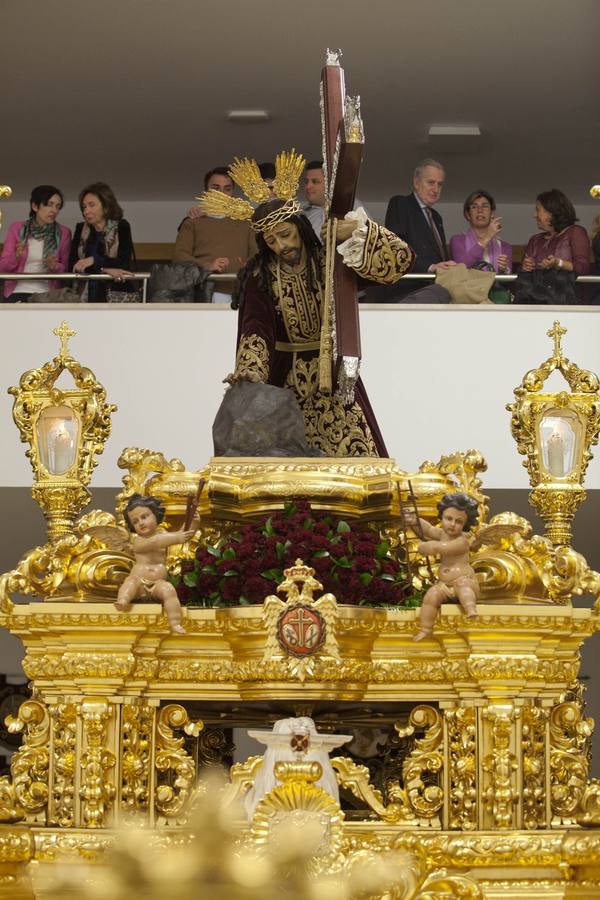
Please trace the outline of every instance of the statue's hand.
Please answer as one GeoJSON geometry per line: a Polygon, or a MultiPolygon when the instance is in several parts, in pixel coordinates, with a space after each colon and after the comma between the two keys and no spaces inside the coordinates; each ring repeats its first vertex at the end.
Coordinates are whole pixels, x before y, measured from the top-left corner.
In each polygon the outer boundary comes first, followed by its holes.
{"type": "Polygon", "coordinates": [[[351,237],[358,224],[358,219],[350,217],[352,218],[340,219],[336,219],[336,240],[339,244],[351,237]]]}

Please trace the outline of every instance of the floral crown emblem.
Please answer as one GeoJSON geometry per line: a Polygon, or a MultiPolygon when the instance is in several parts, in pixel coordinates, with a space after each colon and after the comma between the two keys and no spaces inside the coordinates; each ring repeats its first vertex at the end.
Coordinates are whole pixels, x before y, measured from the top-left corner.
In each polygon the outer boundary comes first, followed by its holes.
{"type": "Polygon", "coordinates": [[[296,198],[300,178],[305,165],[304,157],[293,149],[278,154],[275,161],[276,174],[273,184],[273,192],[276,198],[286,201],[283,206],[256,222],[252,221],[256,205],[272,199],[270,190],[261,175],[256,160],[247,158],[241,159],[236,158],[228,171],[231,178],[242,190],[248,199],[235,198],[215,190],[206,191],[197,198],[202,209],[207,213],[213,215],[221,215],[232,219],[249,222],[254,231],[263,232],[299,213],[301,208],[296,198]]]}

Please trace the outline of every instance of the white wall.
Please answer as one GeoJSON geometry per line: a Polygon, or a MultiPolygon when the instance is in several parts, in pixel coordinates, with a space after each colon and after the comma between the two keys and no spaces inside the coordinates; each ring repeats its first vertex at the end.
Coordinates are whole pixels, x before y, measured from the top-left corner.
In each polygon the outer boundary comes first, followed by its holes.
{"type": "MultiPolygon", "coordinates": [[[[413,472],[424,459],[437,459],[441,454],[475,447],[482,451],[490,466],[484,482],[488,488],[527,488],[527,478],[509,431],[509,414],[504,410],[525,372],[551,355],[552,342],[545,334],[557,317],[568,330],[563,342],[565,354],[581,367],[600,373],[600,308],[526,310],[507,307],[460,308],[416,308],[368,305],[361,308],[363,377],[391,456],[404,468],[413,472]]],[[[56,355],[59,344],[52,331],[64,318],[78,332],[69,345],[75,358],[91,368],[107,390],[109,401],[117,404],[112,434],[92,480],[95,487],[119,487],[123,473],[115,463],[123,447],[136,446],[162,451],[167,457],[179,457],[190,470],[202,467],[212,454],[211,425],[223,394],[222,378],[233,368],[237,316],[227,308],[212,306],[161,307],[153,304],[143,306],[72,307],[0,306],[2,349],[0,356],[0,485],[30,486],[31,471],[11,416],[13,398],[5,392],[28,369],[38,367],[56,355]]],[[[593,459],[586,482],[588,488],[600,488],[600,465],[593,459]]]]}

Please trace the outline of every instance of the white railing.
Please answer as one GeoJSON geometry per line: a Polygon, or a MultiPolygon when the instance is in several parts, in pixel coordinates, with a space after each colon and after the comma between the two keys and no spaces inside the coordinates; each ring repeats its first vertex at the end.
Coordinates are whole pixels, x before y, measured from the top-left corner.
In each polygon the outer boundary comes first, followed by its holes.
{"type": "MultiPolygon", "coordinates": [[[[34,280],[45,281],[54,281],[58,280],[65,281],[92,281],[96,280],[113,282],[116,280],[107,274],[85,275],[74,273],[0,273],[0,281],[6,280],[13,281],[30,281],[34,280]]],[[[147,272],[136,272],[119,279],[119,283],[142,280],[142,303],[147,303],[147,284],[151,273],[147,272]]]]}
{"type": "MultiPolygon", "coordinates": [[[[57,280],[66,281],[116,281],[109,275],[102,274],[92,275],[85,275],[73,273],[21,273],[17,274],[9,273],[0,273],[0,281],[5,280],[13,281],[28,280],[53,281],[57,280]]],[[[148,281],[151,276],[151,272],[138,272],[125,276],[118,283],[142,281],[142,292],[141,303],[148,303],[147,292],[148,281]]],[[[215,286],[221,283],[234,282],[238,276],[234,274],[212,274],[207,277],[207,282],[215,286]]],[[[402,282],[411,281],[435,281],[435,273],[408,273],[401,278],[402,282]]],[[[577,283],[600,283],[600,275],[581,275],[576,278],[577,283]]],[[[502,282],[511,282],[517,280],[518,274],[495,275],[495,281],[502,282]]]]}

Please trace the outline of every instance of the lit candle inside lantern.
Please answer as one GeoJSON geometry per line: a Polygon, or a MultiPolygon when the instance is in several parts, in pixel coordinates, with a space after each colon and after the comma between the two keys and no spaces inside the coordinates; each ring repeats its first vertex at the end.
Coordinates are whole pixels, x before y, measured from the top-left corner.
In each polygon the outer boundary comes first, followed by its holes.
{"type": "Polygon", "coordinates": [[[565,474],[565,461],[564,457],[565,445],[563,437],[558,431],[554,431],[548,440],[547,446],[548,462],[548,468],[550,473],[556,477],[563,477],[565,474]]]}
{"type": "Polygon", "coordinates": [[[62,425],[52,430],[50,442],[50,468],[53,474],[64,474],[70,466],[72,462],[73,441],[67,430],[62,425]]]}

